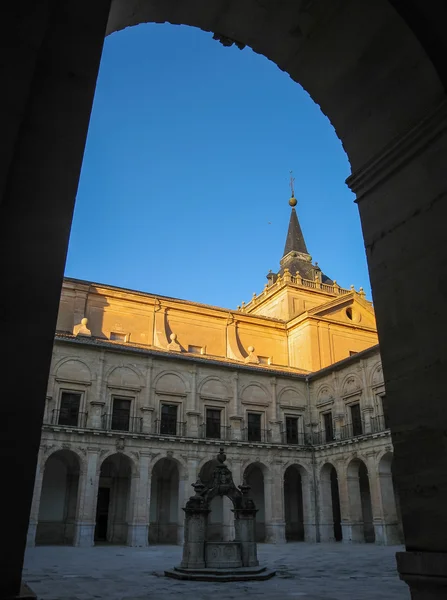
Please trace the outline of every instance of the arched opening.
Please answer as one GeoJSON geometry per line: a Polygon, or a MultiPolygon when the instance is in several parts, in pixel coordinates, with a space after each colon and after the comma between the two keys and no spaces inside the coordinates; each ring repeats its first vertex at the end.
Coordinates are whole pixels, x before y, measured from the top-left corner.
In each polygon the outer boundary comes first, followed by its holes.
{"type": "Polygon", "coordinates": [[[341,514],[339,492],[337,471],[333,465],[326,463],[321,470],[320,479],[320,541],[324,542],[329,541],[342,541],[341,514]]]}
{"type": "Polygon", "coordinates": [[[379,463],[378,470],[383,516],[383,530],[382,534],[383,538],[383,543],[390,545],[403,543],[403,534],[401,516],[396,487],[395,487],[392,475],[393,463],[393,456],[391,452],[387,452],[381,459],[379,463]]]}
{"type": "Polygon", "coordinates": [[[305,537],[304,518],[303,496],[302,479],[299,465],[290,465],[286,470],[284,474],[284,503],[285,525],[285,533],[286,541],[304,541],[305,537]]]}
{"type": "Polygon", "coordinates": [[[150,544],[177,544],[178,538],[179,516],[179,471],[178,466],[175,460],[168,458],[161,458],[154,466],[152,471],[151,486],[150,508],[149,541],[150,544]]]}
{"type": "MultiPolygon", "coordinates": [[[[343,139],[346,146],[354,149],[361,146],[364,139],[365,150],[359,152],[359,156],[353,156],[353,167],[358,168],[381,148],[385,147],[388,140],[406,132],[406,128],[420,119],[434,104],[433,100],[439,101],[432,90],[436,90],[429,65],[425,65],[425,56],[421,53],[420,61],[407,60],[407,50],[412,49],[412,42],[405,26],[397,16],[392,13],[388,26],[387,4],[381,2],[355,3],[353,1],[341,10],[342,18],[350,25],[342,30],[337,26],[336,14],[324,19],[324,24],[327,24],[328,30],[316,35],[318,10],[315,15],[304,12],[304,24],[297,19],[294,23],[293,35],[283,35],[281,29],[275,29],[276,23],[286,22],[287,27],[292,23],[292,18],[276,19],[267,15],[268,19],[259,18],[257,12],[249,19],[242,18],[245,15],[236,13],[235,16],[230,13],[221,20],[225,22],[224,34],[232,36],[233,26],[236,38],[251,42],[258,51],[263,51],[299,80],[305,79],[307,73],[314,73],[319,82],[310,82],[308,88],[330,115],[335,112],[331,105],[331,97],[335,98],[335,103],[345,107],[346,114],[353,116],[343,122],[342,114],[332,120],[337,123],[339,134],[343,139]],[[397,53],[393,68],[388,70],[381,68],[381,64],[367,59],[375,55],[380,60],[379,53],[375,53],[370,38],[378,40],[382,47],[389,47],[383,43],[383,37],[388,31],[395,39],[396,46],[391,46],[392,50],[402,48],[402,54],[397,53]],[[318,47],[311,46],[323,38],[328,44],[333,40],[344,40],[350,46],[350,53],[342,52],[343,47],[334,47],[334,52],[318,52],[318,47]],[[364,81],[366,79],[371,85],[365,86],[367,96],[371,98],[370,103],[360,99],[361,85],[357,85],[353,74],[355,64],[364,81]],[[349,44],[351,40],[344,34],[352,30],[363,46],[359,48],[349,44]],[[308,43],[308,51],[299,52],[292,44],[297,40],[303,43],[308,43]],[[399,81],[399,86],[390,87],[390,93],[385,93],[387,89],[387,76],[399,81]],[[348,54],[352,70],[343,69],[341,56],[348,54]],[[329,78],[329,83],[324,87],[323,78],[318,76],[321,73],[335,73],[334,78],[329,78]],[[412,93],[407,80],[414,80],[415,89],[424,90],[422,94],[412,93]],[[365,22],[357,23],[364,26],[364,29],[356,26],[355,16],[361,12],[365,22]],[[405,69],[401,61],[416,65],[417,69],[405,69]],[[336,80],[336,73],[342,73],[346,85],[341,85],[342,82],[336,80]],[[423,73],[427,84],[422,86],[419,73],[423,73]],[[400,102],[400,94],[410,100],[407,103],[400,102]],[[342,89],[346,90],[346,94],[332,93],[342,89]],[[320,64],[318,59],[332,62],[320,64]],[[410,99],[418,99],[415,107],[410,99]],[[306,28],[315,35],[306,35],[306,28]],[[375,19],[374,10],[377,10],[379,18],[375,19]],[[288,57],[296,57],[296,64],[292,59],[288,60],[288,57]],[[382,84],[380,87],[375,86],[376,81],[382,84]],[[304,57],[310,56],[309,63],[304,57]],[[323,72],[322,66],[327,65],[323,72]],[[375,93],[372,95],[371,90],[374,89],[375,93]],[[399,118],[399,111],[403,116],[399,118]]],[[[41,315],[41,322],[36,324],[39,335],[33,336],[36,341],[30,339],[30,352],[38,358],[40,349],[43,349],[52,337],[51,327],[55,306],[50,300],[57,293],[59,275],[63,271],[63,259],[60,259],[65,253],[64,240],[46,240],[46,236],[39,236],[45,239],[45,242],[37,243],[34,237],[33,229],[40,234],[43,228],[35,224],[35,227],[25,227],[19,218],[19,212],[14,212],[13,205],[32,222],[34,217],[33,207],[37,207],[36,214],[49,215],[51,220],[51,198],[44,204],[45,194],[52,186],[57,205],[60,206],[61,229],[64,229],[69,220],[64,214],[70,210],[64,209],[67,197],[74,196],[73,190],[76,188],[76,164],[80,153],[82,153],[82,141],[85,120],[88,120],[88,114],[83,119],[82,110],[84,106],[88,107],[89,94],[94,84],[81,86],[85,91],[81,95],[74,85],[71,87],[66,86],[66,93],[82,102],[72,102],[79,110],[79,120],[73,111],[68,111],[69,119],[58,118],[62,113],[53,113],[58,104],[63,112],[65,104],[61,99],[65,99],[61,90],[63,78],[58,76],[56,72],[54,79],[49,75],[45,81],[38,81],[39,72],[35,75],[38,85],[33,85],[33,91],[26,85],[15,86],[15,90],[20,90],[27,102],[28,111],[43,119],[40,122],[45,123],[45,113],[41,114],[41,106],[44,105],[52,119],[48,118],[48,123],[55,122],[66,132],[65,136],[58,135],[58,131],[50,127],[42,127],[42,137],[35,135],[34,129],[16,124],[15,129],[22,133],[10,136],[11,147],[18,149],[15,156],[12,150],[10,155],[15,159],[4,163],[7,169],[6,201],[2,203],[9,218],[8,235],[5,237],[5,251],[18,232],[23,232],[17,237],[17,244],[26,249],[26,242],[22,241],[28,237],[29,247],[33,249],[32,267],[24,266],[23,270],[28,271],[30,276],[24,277],[22,271],[16,273],[17,280],[29,281],[34,275],[33,270],[38,265],[45,264],[44,257],[50,255],[55,259],[48,265],[48,284],[44,295],[39,290],[40,298],[30,290],[28,294],[24,293],[19,285],[16,298],[14,298],[15,306],[6,304],[4,313],[9,315],[12,322],[19,322],[19,319],[13,318],[26,308],[24,303],[35,306],[35,313],[41,315]],[[40,185],[37,186],[33,200],[33,206],[28,206],[14,200],[21,197],[27,197],[23,187],[17,183],[23,180],[23,172],[27,172],[24,164],[28,156],[31,163],[39,158],[39,151],[46,142],[51,141],[51,152],[43,153],[48,173],[56,173],[59,156],[62,163],[74,166],[67,170],[67,176],[55,181],[53,177],[43,177],[44,170],[36,160],[36,172],[40,185]],[[48,95],[49,103],[37,102],[36,93],[44,94],[54,86],[53,93],[48,95]],[[35,136],[35,147],[30,141],[30,129],[35,136]],[[48,306],[47,317],[40,308],[48,306]],[[72,154],[67,153],[67,145],[72,149],[72,154]],[[76,137],[74,129],[79,131],[76,137]],[[36,305],[33,302],[34,299],[38,300],[36,305]],[[57,84],[57,77],[61,83],[57,84]],[[24,148],[27,148],[27,152],[24,152],[24,148]]],[[[406,314],[395,320],[393,315],[398,314],[399,303],[404,296],[405,291],[411,291],[408,282],[410,278],[402,276],[399,282],[394,282],[392,286],[388,282],[382,282],[383,276],[376,275],[376,280],[381,282],[373,284],[377,286],[376,304],[381,315],[382,330],[391,334],[386,336],[387,349],[386,356],[397,356],[406,349],[402,347],[402,340],[405,340],[403,327],[407,327],[407,323],[411,323],[411,313],[406,320],[406,314]],[[385,315],[391,315],[388,322],[385,315]]],[[[411,375],[394,393],[399,406],[403,405],[411,389],[416,389],[416,384],[421,385],[423,380],[436,382],[431,384],[434,389],[426,395],[430,406],[427,408],[427,414],[430,414],[430,407],[433,417],[433,430],[436,430],[438,413],[433,400],[430,399],[440,397],[436,374],[433,370],[439,368],[439,361],[433,361],[432,354],[427,351],[424,358],[421,353],[419,368],[407,361],[397,360],[394,363],[387,357],[390,381],[405,381],[405,375],[411,375]],[[399,372],[397,364],[409,363],[403,368],[411,371],[399,372]]],[[[403,250],[390,227],[385,213],[389,214],[388,218],[403,225],[398,228],[402,233],[395,234],[411,240],[414,238],[411,235],[405,235],[404,226],[408,220],[403,219],[400,206],[408,204],[402,189],[402,200],[399,198],[399,183],[396,183],[393,194],[386,189],[384,194],[377,184],[377,194],[385,199],[388,206],[396,207],[394,210],[381,210],[383,208],[378,198],[376,209],[378,215],[384,214],[383,230],[390,233],[386,236],[387,245],[378,261],[381,266],[388,261],[389,269],[397,272],[397,261],[387,260],[405,255],[405,248],[403,250]]],[[[436,501],[442,506],[438,498],[425,500],[428,506],[416,525],[412,528],[411,546],[431,550],[430,536],[427,532],[434,528],[433,537],[436,538],[435,548],[442,548],[442,526],[438,533],[431,523],[443,524],[442,511],[439,511],[439,520],[434,516],[437,510],[436,501]]],[[[94,57],[89,61],[91,55],[96,53],[88,50],[91,47],[98,48],[94,41],[96,31],[99,29],[102,34],[101,26],[107,18],[107,15],[101,21],[99,9],[92,10],[92,26],[83,21],[86,30],[78,28],[79,37],[85,43],[85,53],[80,53],[80,60],[89,76],[82,79],[76,77],[80,69],[78,62],[73,58],[73,80],[79,79],[84,85],[89,79],[94,82],[94,57]],[[85,34],[91,43],[85,43],[85,34]]],[[[411,189],[414,203],[420,205],[419,194],[427,197],[425,176],[437,183],[440,188],[444,180],[436,171],[436,163],[441,163],[433,153],[434,159],[430,159],[433,171],[430,168],[418,169],[414,165],[409,168],[416,174],[418,186],[408,180],[405,174],[401,178],[408,182],[407,189],[411,189]]],[[[408,436],[408,442],[403,441],[402,460],[411,460],[411,447],[416,454],[426,450],[426,463],[431,464],[430,458],[436,458],[437,445],[424,442],[427,437],[423,431],[421,435],[420,448],[417,443],[417,430],[413,436],[408,436]]],[[[41,404],[38,402],[35,410],[31,408],[27,418],[30,424],[25,431],[24,439],[29,439],[29,450],[34,457],[40,432],[37,429],[41,404]],[[34,420],[37,425],[31,426],[34,420]]],[[[171,3],[177,9],[176,13],[182,21],[193,22],[212,29],[212,24],[218,22],[216,15],[210,10],[191,18],[186,7],[178,10],[178,3],[171,3]]],[[[58,48],[57,45],[52,46],[53,53],[45,51],[48,49],[48,40],[44,40],[42,55],[34,62],[45,70],[48,63],[57,55],[64,57],[66,48],[58,48]]],[[[433,246],[442,238],[441,226],[439,230],[428,226],[422,228],[431,234],[419,244],[425,248],[427,256],[434,252],[428,238],[431,237],[433,246]]],[[[50,353],[42,352],[42,358],[36,359],[27,379],[34,380],[32,369],[39,373],[45,372],[50,353]]],[[[404,431],[407,426],[409,430],[417,423],[417,410],[409,411],[407,416],[402,416],[401,430],[404,431]]],[[[69,36],[54,36],[54,30],[48,28],[48,35],[53,41],[63,38],[75,48],[70,57],[75,56],[79,42],[73,34],[73,40],[69,36]]],[[[152,6],[155,14],[152,19],[167,20],[160,3],[139,3],[140,7],[152,6]]],[[[376,219],[364,208],[366,215],[364,225],[366,238],[373,227],[376,227],[376,219]]],[[[45,383],[36,383],[36,391],[30,387],[27,395],[30,398],[42,396],[43,399],[45,383]]],[[[424,331],[416,329],[413,336],[413,347],[416,348],[425,340],[424,331]]],[[[11,413],[11,418],[7,420],[10,429],[13,417],[19,427],[23,409],[21,404],[16,414],[11,413]]],[[[17,496],[26,498],[31,493],[24,487],[17,487],[17,496]]],[[[12,260],[4,277],[9,280],[9,276],[17,266],[12,260]]],[[[67,8],[65,17],[67,21],[83,12],[70,13],[70,8],[67,8]]],[[[374,264],[377,259],[371,258],[371,272],[384,271],[374,264]]],[[[33,173],[31,171],[26,179],[31,189],[34,189],[33,173]]],[[[427,19],[427,28],[424,38],[430,38],[430,24],[434,25],[431,19],[427,19]]],[[[140,20],[137,11],[130,10],[134,23],[140,20]]],[[[371,235],[368,237],[371,248],[374,246],[378,255],[377,246],[371,235]]],[[[30,468],[27,468],[27,477],[22,478],[28,482],[33,477],[30,468]]],[[[63,18],[61,14],[61,23],[57,19],[50,20],[53,25],[56,21],[58,26],[64,26],[63,18]]],[[[262,3],[257,3],[256,11],[266,10],[262,3]]],[[[433,223],[443,221],[433,212],[433,223]]],[[[13,343],[10,356],[18,356],[13,343]]],[[[24,339],[15,329],[13,338],[24,339]]],[[[436,469],[429,483],[436,483],[436,469]]],[[[126,14],[122,6],[117,9],[118,14],[126,14]]],[[[77,29],[78,22],[73,18],[73,31],[77,29]]],[[[426,212],[418,209],[413,212],[415,216],[426,212]]],[[[419,312],[423,311],[425,304],[420,300],[419,312]]],[[[19,111],[23,113],[23,118],[28,119],[27,110],[19,111]]],[[[410,310],[415,312],[419,306],[413,305],[410,310]]],[[[13,482],[14,472],[7,472],[13,482]]],[[[26,515],[21,518],[21,526],[23,528],[22,522],[26,522],[26,515]]],[[[443,197],[434,191],[432,197],[443,197]]],[[[20,102],[14,104],[25,107],[25,102],[20,102]]],[[[46,24],[42,18],[42,29],[45,30],[46,24]]],[[[25,80],[33,81],[31,73],[25,80]]],[[[408,263],[413,268],[413,263],[410,256],[408,263]]],[[[388,57],[392,52],[381,53],[388,57]]],[[[376,200],[374,196],[370,203],[373,204],[376,200]]],[[[297,11],[303,8],[297,4],[297,11]]],[[[433,302],[433,297],[425,294],[433,302]]],[[[195,3],[196,7],[201,6],[201,3],[195,3]]],[[[9,373],[8,362],[5,367],[9,373]]],[[[25,456],[26,442],[23,447],[25,456]]],[[[0,254],[8,256],[6,251],[0,254]]],[[[433,287],[436,292],[436,280],[433,287]]],[[[11,361],[11,367],[17,366],[11,361]]],[[[431,46],[436,49],[436,43],[431,46]]],[[[21,57],[21,53],[14,53],[21,57]]],[[[436,53],[436,50],[432,50],[432,53],[436,53]]],[[[326,17],[322,9],[321,12],[326,17]]],[[[25,255],[25,251],[20,256],[25,255]]]]}
{"type": "Polygon", "coordinates": [[[266,521],[265,498],[264,474],[262,465],[256,463],[252,463],[246,467],[244,474],[246,482],[250,487],[250,494],[258,511],[256,514],[256,542],[260,543],[265,542],[266,536],[266,521]]]}
{"type": "Polygon", "coordinates": [[[73,544],[77,504],[80,462],[78,457],[74,452],[67,450],[62,450],[56,452],[49,457],[45,464],[36,534],[36,544],[73,544]]]}
{"type": "MultiPolygon", "coordinates": [[[[211,511],[208,517],[207,526],[207,541],[228,541],[234,539],[234,519],[232,511],[233,505],[230,499],[225,496],[216,496],[212,499],[209,507],[211,511]]],[[[215,459],[211,459],[202,466],[199,472],[199,479],[206,485],[210,484],[213,474],[214,468],[220,463],[215,459]]]]}
{"type": "Polygon", "coordinates": [[[353,459],[348,466],[347,478],[350,509],[351,533],[351,541],[373,543],[375,542],[375,532],[373,522],[373,518],[371,497],[367,467],[363,461],[359,459],[353,459]]]}
{"type": "Polygon", "coordinates": [[[130,490],[132,465],[130,459],[122,453],[116,453],[106,458],[101,466],[98,491],[96,517],[96,524],[94,538],[96,543],[102,543],[123,544],[127,543],[128,523],[128,517],[130,505],[130,490]]]}

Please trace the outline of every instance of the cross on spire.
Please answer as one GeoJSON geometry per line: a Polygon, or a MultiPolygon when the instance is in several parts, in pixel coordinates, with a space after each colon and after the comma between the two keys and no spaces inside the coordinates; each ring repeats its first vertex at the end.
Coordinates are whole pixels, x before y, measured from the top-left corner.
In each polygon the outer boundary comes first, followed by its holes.
{"type": "Polygon", "coordinates": [[[294,171],[290,170],[290,180],[291,196],[293,197],[295,196],[294,191],[294,183],[295,179],[293,176],[293,172],[294,171]]]}

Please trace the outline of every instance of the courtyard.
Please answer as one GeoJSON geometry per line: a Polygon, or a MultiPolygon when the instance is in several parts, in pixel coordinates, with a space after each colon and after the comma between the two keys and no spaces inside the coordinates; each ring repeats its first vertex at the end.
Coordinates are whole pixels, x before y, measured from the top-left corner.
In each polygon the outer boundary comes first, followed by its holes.
{"type": "Polygon", "coordinates": [[[318,544],[290,543],[284,545],[258,544],[258,556],[260,563],[276,569],[278,574],[270,580],[263,582],[217,583],[178,581],[164,577],[164,570],[180,563],[183,548],[176,546],[152,546],[148,548],[136,548],[106,545],[89,548],[79,548],[64,546],[44,546],[28,548],[26,552],[23,579],[36,593],[39,600],[91,600],[95,599],[126,600],[160,599],[178,595],[184,600],[230,600],[238,598],[265,598],[271,600],[284,600],[297,597],[302,600],[377,600],[409,600],[408,586],[398,579],[394,554],[402,548],[395,546],[379,546],[371,544],[318,544]]]}

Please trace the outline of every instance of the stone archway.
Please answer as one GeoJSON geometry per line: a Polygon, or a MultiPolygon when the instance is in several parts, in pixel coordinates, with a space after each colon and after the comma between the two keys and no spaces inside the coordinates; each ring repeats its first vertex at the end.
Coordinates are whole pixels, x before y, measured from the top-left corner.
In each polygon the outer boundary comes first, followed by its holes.
{"type": "Polygon", "coordinates": [[[244,472],[244,477],[246,482],[250,487],[250,495],[253,500],[258,511],[256,515],[256,542],[265,542],[266,538],[266,511],[265,492],[264,469],[263,465],[259,463],[251,463],[246,468],[244,472]]]}
{"type": "Polygon", "coordinates": [[[131,460],[125,455],[120,452],[107,457],[101,465],[98,490],[95,533],[94,538],[96,543],[126,544],[128,537],[128,527],[131,496],[131,487],[132,465],[131,460]]]}
{"type": "MultiPolygon", "coordinates": [[[[211,501],[209,507],[211,511],[208,517],[207,526],[207,541],[227,541],[234,539],[234,519],[232,511],[233,505],[231,501],[227,496],[215,495],[211,501]]],[[[220,463],[215,459],[211,459],[202,466],[199,472],[199,478],[205,486],[210,484],[215,467],[220,463]]]]}
{"type": "Polygon", "coordinates": [[[335,541],[341,541],[343,538],[341,524],[341,516],[340,501],[337,472],[334,466],[327,462],[322,468],[320,472],[320,492],[319,496],[320,524],[320,542],[335,541]]]}
{"type": "Polygon", "coordinates": [[[347,471],[348,497],[349,495],[351,540],[353,542],[360,542],[375,543],[375,534],[373,522],[373,517],[371,495],[369,483],[368,471],[365,464],[362,460],[355,458],[349,463],[347,471]]]}
{"type": "Polygon", "coordinates": [[[39,513],[36,534],[36,544],[73,544],[74,540],[76,514],[77,510],[80,464],[78,456],[70,450],[59,450],[48,457],[45,465],[40,500],[39,513]]]}
{"type": "MultiPolygon", "coordinates": [[[[437,329],[429,332],[424,320],[413,318],[445,304],[443,285],[446,251],[444,240],[446,177],[443,157],[446,149],[445,120],[445,4],[436,0],[328,2],[266,4],[253,1],[245,3],[165,2],[114,2],[109,31],[146,21],[182,23],[213,31],[225,43],[246,43],[272,60],[304,86],[333,123],[357,173],[349,182],[358,196],[380,336],[384,341],[382,349],[392,433],[399,424],[399,437],[395,447],[396,479],[400,487],[407,541],[412,550],[447,555],[446,463],[437,450],[447,424],[445,412],[438,410],[447,355],[439,332],[446,327],[446,311],[437,312],[437,329]],[[426,496],[415,520],[414,507],[420,506],[419,489],[408,484],[409,474],[422,480],[424,489],[440,491],[426,496]],[[414,272],[423,248],[427,286],[414,289],[414,272]],[[408,397],[425,397],[423,410],[418,401],[408,403],[408,397]],[[426,464],[437,465],[427,473],[426,464]],[[424,417],[424,428],[416,427],[424,417]]],[[[56,2],[28,11],[16,12],[15,4],[3,9],[2,20],[13,39],[5,65],[6,110],[2,111],[4,160],[0,168],[1,220],[7,224],[0,243],[3,277],[15,289],[14,297],[3,296],[2,313],[8,317],[3,341],[10,348],[3,366],[9,377],[3,388],[5,397],[14,397],[16,381],[22,379],[21,344],[26,337],[30,361],[22,402],[9,407],[2,434],[9,457],[23,452],[21,473],[10,460],[3,475],[15,492],[8,499],[7,511],[19,514],[4,535],[12,541],[5,566],[5,596],[14,596],[19,591],[29,503],[31,499],[54,328],[74,200],[104,36],[109,18],[110,0],[80,0],[63,6],[56,2]],[[30,321],[21,322],[31,305],[35,313],[30,337],[30,321]],[[20,446],[11,433],[22,431],[20,446]],[[38,277],[42,286],[28,286],[38,277]],[[32,32],[32,45],[23,32],[32,32]]]]}
{"type": "Polygon", "coordinates": [[[290,465],[286,470],[284,474],[284,502],[285,524],[285,533],[286,541],[305,541],[303,494],[301,471],[299,465],[290,465]]]}
{"type": "Polygon", "coordinates": [[[149,544],[177,544],[179,532],[179,469],[176,461],[170,458],[165,457],[156,462],[152,469],[151,484],[149,535],[149,544]]]}

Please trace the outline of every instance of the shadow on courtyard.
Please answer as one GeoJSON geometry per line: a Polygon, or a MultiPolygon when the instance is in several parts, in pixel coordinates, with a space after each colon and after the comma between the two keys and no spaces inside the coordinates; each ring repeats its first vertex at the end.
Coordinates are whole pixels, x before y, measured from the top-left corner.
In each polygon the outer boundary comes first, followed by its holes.
{"type": "Polygon", "coordinates": [[[133,548],[118,546],[101,546],[90,548],[79,548],[63,546],[42,546],[28,549],[25,558],[24,579],[37,594],[40,600],[133,600],[162,599],[174,594],[181,594],[182,600],[231,600],[241,597],[280,600],[295,598],[302,600],[377,600],[410,600],[408,588],[397,576],[395,565],[395,553],[400,547],[377,546],[372,544],[318,544],[291,543],[283,545],[258,544],[259,562],[277,570],[277,576],[267,582],[213,583],[177,581],[164,577],[164,570],[180,563],[182,548],[178,546],[152,546],[148,548],[133,548]]]}

